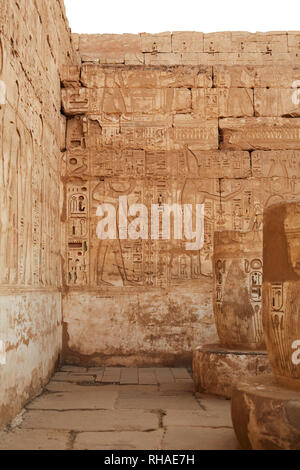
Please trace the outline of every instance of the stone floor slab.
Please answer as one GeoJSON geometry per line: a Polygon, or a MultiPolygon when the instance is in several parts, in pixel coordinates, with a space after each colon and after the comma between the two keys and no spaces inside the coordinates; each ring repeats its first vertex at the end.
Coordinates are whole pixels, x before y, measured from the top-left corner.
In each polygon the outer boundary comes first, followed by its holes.
{"type": "Polygon", "coordinates": [[[91,384],[92,385],[87,386],[84,384],[80,384],[69,382],[55,381],[51,381],[46,385],[45,390],[51,392],[78,392],[76,391],[82,392],[86,390],[88,391],[93,390],[98,390],[100,386],[91,384]]]}
{"type": "Polygon", "coordinates": [[[74,374],[72,373],[68,376],[67,381],[75,383],[94,383],[95,381],[95,376],[91,374],[74,374]]]}
{"type": "Polygon", "coordinates": [[[159,389],[161,393],[172,393],[176,394],[190,392],[188,393],[193,393],[194,391],[194,384],[192,380],[180,380],[170,384],[160,384],[159,389]]]}
{"type": "Polygon", "coordinates": [[[96,374],[96,377],[95,382],[98,383],[102,383],[103,378],[105,369],[103,367],[102,371],[101,369],[95,370],[92,372],[96,374]]]}
{"type": "Polygon", "coordinates": [[[238,450],[239,448],[233,429],[222,428],[218,429],[210,428],[199,428],[184,426],[186,427],[168,427],[163,440],[163,449],[166,450],[238,450]]]}
{"type": "Polygon", "coordinates": [[[154,369],[150,369],[144,368],[145,369],[140,368],[138,372],[139,372],[139,384],[144,385],[153,385],[157,384],[157,378],[154,369]]]}
{"type": "Polygon", "coordinates": [[[86,387],[84,391],[77,391],[76,393],[68,392],[64,392],[44,394],[26,406],[27,409],[46,410],[67,410],[108,409],[113,409],[116,400],[118,396],[118,392],[106,391],[100,388],[97,390],[92,390],[86,387]]]}
{"type": "Polygon", "coordinates": [[[79,374],[74,373],[70,372],[57,372],[52,378],[53,381],[74,382],[72,383],[90,383],[95,382],[95,377],[94,375],[85,373],[79,374]]]}
{"type": "Polygon", "coordinates": [[[126,396],[120,395],[120,397],[116,403],[116,409],[143,409],[148,410],[163,409],[171,409],[194,410],[199,410],[199,405],[197,401],[196,401],[194,397],[188,394],[182,394],[179,396],[175,396],[167,395],[163,396],[159,393],[145,394],[141,395],[137,394],[130,396],[126,396]]]}
{"type": "Polygon", "coordinates": [[[73,449],[76,450],[105,450],[109,449],[114,450],[158,450],[160,447],[163,435],[163,429],[150,432],[105,432],[99,433],[87,432],[78,434],[76,437],[73,449]]]}
{"type": "Polygon", "coordinates": [[[30,410],[25,414],[22,429],[52,429],[61,430],[84,431],[149,431],[159,429],[159,417],[157,414],[141,410],[114,410],[64,411],[30,410]]]}
{"type": "Polygon", "coordinates": [[[18,429],[8,432],[0,432],[0,450],[67,450],[69,445],[70,436],[68,432],[52,430],[43,430],[18,429]]]}
{"type": "Polygon", "coordinates": [[[105,367],[91,367],[87,369],[88,374],[89,374],[98,375],[96,374],[104,373],[105,367]]]}
{"type": "Polygon", "coordinates": [[[86,373],[87,373],[87,369],[86,367],[82,367],[69,365],[64,365],[59,368],[59,371],[64,372],[73,372],[77,374],[86,373]]]}
{"type": "Polygon", "coordinates": [[[133,385],[120,385],[119,388],[119,396],[130,396],[128,397],[137,396],[143,396],[150,393],[150,394],[159,392],[158,387],[158,385],[137,385],[139,386],[133,385]]]}
{"type": "Polygon", "coordinates": [[[227,409],[220,413],[220,410],[213,412],[207,412],[203,410],[192,411],[188,410],[172,410],[168,409],[165,416],[163,418],[163,423],[165,427],[174,426],[183,426],[197,427],[201,426],[210,427],[225,427],[232,428],[232,423],[230,409],[230,404],[227,409]]]}
{"type": "Polygon", "coordinates": [[[156,368],[155,371],[158,383],[161,384],[172,383],[176,382],[175,381],[174,377],[170,369],[166,368],[156,368]]]}
{"type": "Polygon", "coordinates": [[[224,413],[228,413],[230,409],[230,400],[226,399],[220,398],[217,396],[212,396],[203,394],[199,394],[197,393],[196,395],[199,403],[200,403],[201,408],[205,409],[206,412],[220,415],[224,413]]]}
{"type": "Polygon", "coordinates": [[[128,369],[117,367],[74,368],[66,365],[63,370],[58,371],[46,387],[45,392],[29,404],[18,427],[14,432],[4,433],[2,437],[2,447],[16,449],[69,449],[73,449],[148,450],[230,449],[238,448],[232,427],[229,401],[194,392],[193,380],[185,368],[134,368],[128,369]],[[100,382],[95,382],[97,375],[100,382]]]}
{"type": "Polygon", "coordinates": [[[120,381],[121,372],[121,368],[113,367],[106,367],[102,378],[102,383],[119,383],[120,381]]]}
{"type": "Polygon", "coordinates": [[[171,371],[175,379],[176,380],[185,379],[190,380],[192,379],[190,374],[186,368],[172,368],[171,371]]]}
{"type": "Polygon", "coordinates": [[[120,384],[133,384],[137,385],[139,383],[138,380],[138,369],[136,368],[122,368],[121,371],[120,380],[120,384]]]}

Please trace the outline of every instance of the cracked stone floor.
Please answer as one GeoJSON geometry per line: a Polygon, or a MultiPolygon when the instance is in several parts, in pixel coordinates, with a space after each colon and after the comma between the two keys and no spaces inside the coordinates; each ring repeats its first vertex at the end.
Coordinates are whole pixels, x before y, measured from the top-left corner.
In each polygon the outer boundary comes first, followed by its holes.
{"type": "Polygon", "coordinates": [[[0,433],[0,450],[15,450],[31,449],[36,450],[182,450],[232,450],[239,448],[232,426],[230,415],[230,401],[206,395],[195,394],[193,381],[188,370],[183,368],[119,368],[115,367],[97,368],[87,368],[68,366],[63,366],[53,377],[40,396],[31,401],[10,428],[0,433]]]}

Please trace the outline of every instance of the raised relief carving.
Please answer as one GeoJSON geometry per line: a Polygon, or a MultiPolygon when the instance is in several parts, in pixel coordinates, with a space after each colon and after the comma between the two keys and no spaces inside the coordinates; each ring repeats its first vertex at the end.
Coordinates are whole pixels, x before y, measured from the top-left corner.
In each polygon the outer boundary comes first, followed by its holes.
{"type": "Polygon", "coordinates": [[[261,308],[262,292],[262,251],[261,236],[257,238],[254,233],[224,231],[215,233],[214,244],[214,276],[215,282],[214,309],[217,328],[221,344],[227,347],[259,350],[264,348],[261,308]]]}
{"type": "Polygon", "coordinates": [[[300,337],[299,320],[299,304],[300,248],[300,211],[299,202],[288,203],[283,202],[270,206],[264,213],[264,257],[265,261],[264,278],[264,294],[263,311],[266,342],[272,368],[277,379],[284,387],[300,390],[300,371],[298,363],[293,360],[294,346],[300,337]]]}
{"type": "MultiPolygon", "coordinates": [[[[67,245],[71,266],[67,275],[69,286],[87,285],[101,291],[153,287],[166,288],[172,284],[187,283],[213,275],[213,245],[214,233],[223,231],[250,232],[260,247],[264,207],[284,198],[295,199],[300,188],[299,181],[297,142],[297,123],[289,118],[253,118],[253,88],[256,83],[271,83],[273,75],[266,67],[215,67],[215,74],[211,67],[185,66],[163,68],[147,66],[109,66],[83,64],[81,72],[82,95],[72,88],[75,83],[70,73],[64,98],[66,105],[72,115],[67,121],[67,202],[67,245]],[[150,214],[151,204],[205,204],[204,246],[196,252],[185,250],[185,239],[155,240],[150,239],[124,240],[118,233],[114,240],[99,240],[95,232],[99,219],[96,215],[98,206],[105,203],[112,204],[119,216],[119,199],[127,196],[127,205],[144,204],[150,214]],[[89,99],[86,110],[84,99],[85,95],[89,99]],[[281,145],[285,149],[291,146],[292,150],[280,151],[281,145]],[[81,276],[73,277],[80,267],[81,276]],[[232,120],[225,116],[236,116],[232,120]]],[[[261,256],[242,257],[238,268],[219,258],[228,276],[228,270],[242,270],[247,287],[247,304],[251,313],[254,343],[259,342],[262,286],[261,256]]],[[[224,287],[220,284],[216,296],[222,298],[224,287]]],[[[178,36],[178,47],[183,48],[184,36],[178,36]]]]}
{"type": "Polygon", "coordinates": [[[68,219],[67,242],[67,254],[68,262],[67,285],[75,287],[83,286],[88,284],[89,274],[89,229],[88,225],[89,215],[89,185],[87,184],[77,185],[69,183],[67,187],[67,205],[68,219]]]}

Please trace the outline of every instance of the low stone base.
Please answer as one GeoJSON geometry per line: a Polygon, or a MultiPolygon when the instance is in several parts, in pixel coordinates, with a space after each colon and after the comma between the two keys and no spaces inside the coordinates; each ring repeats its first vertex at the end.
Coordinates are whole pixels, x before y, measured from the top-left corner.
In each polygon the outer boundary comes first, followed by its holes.
{"type": "Polygon", "coordinates": [[[276,383],[274,375],[262,377],[242,380],[234,389],[232,395],[232,418],[235,431],[238,439],[243,449],[248,450],[300,450],[300,393],[283,388],[276,383]]]}
{"type": "Polygon", "coordinates": [[[196,349],[193,356],[193,372],[196,391],[206,393],[217,395],[230,399],[232,392],[232,388],[235,382],[244,378],[260,376],[264,374],[271,374],[271,369],[266,351],[244,351],[228,350],[223,348],[219,345],[206,345],[196,349]]]}

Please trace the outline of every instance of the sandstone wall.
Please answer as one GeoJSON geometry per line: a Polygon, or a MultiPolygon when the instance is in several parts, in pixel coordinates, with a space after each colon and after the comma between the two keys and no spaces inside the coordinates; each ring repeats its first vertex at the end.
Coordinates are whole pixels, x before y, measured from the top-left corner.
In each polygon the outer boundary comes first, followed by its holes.
{"type": "MultiPolygon", "coordinates": [[[[5,344],[6,364],[0,364],[0,425],[8,423],[21,409],[26,401],[41,390],[51,374],[59,357],[62,341],[60,221],[60,191],[61,151],[64,145],[65,121],[60,112],[60,69],[62,64],[77,63],[65,14],[63,2],[59,0],[1,0],[0,7],[0,178],[1,182],[0,241],[0,339],[5,344]]],[[[5,362],[1,354],[1,362],[5,362]]]]}
{"type": "MultiPolygon", "coordinates": [[[[300,196],[300,107],[298,103],[300,32],[274,33],[218,33],[206,35],[199,33],[163,33],[159,35],[73,35],[82,59],[82,66],[64,68],[62,98],[64,112],[68,118],[65,176],[65,206],[63,212],[65,220],[64,313],[64,359],[68,362],[92,364],[170,364],[189,363],[194,346],[217,341],[212,305],[212,260],[214,232],[226,230],[251,231],[259,244],[263,210],[270,202],[300,196]],[[96,235],[96,207],[102,203],[111,203],[118,207],[118,197],[127,195],[129,204],[144,203],[149,209],[151,204],[205,203],[205,245],[199,252],[186,251],[183,241],[121,240],[100,242],[96,235]]],[[[260,286],[250,285],[250,303],[260,302],[260,286]]],[[[251,261],[244,269],[252,269],[251,261]]]]}
{"type": "Polygon", "coordinates": [[[84,61],[89,60],[97,60],[102,64],[151,65],[213,65],[217,64],[230,65],[255,65],[295,63],[299,60],[300,48],[300,31],[280,32],[253,33],[243,32],[222,32],[205,34],[200,32],[167,32],[156,34],[142,33],[138,35],[130,34],[116,35],[112,34],[96,35],[83,35],[74,34],[74,41],[84,61]]]}

